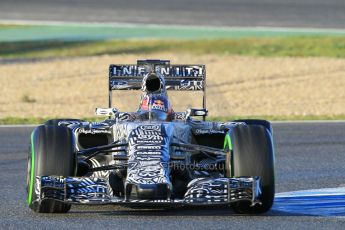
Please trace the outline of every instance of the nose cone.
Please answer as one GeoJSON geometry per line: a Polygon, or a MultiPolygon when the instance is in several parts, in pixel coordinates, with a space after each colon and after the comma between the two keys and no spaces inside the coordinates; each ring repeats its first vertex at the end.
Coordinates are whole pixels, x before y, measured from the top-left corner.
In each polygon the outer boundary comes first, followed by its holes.
{"type": "Polygon", "coordinates": [[[165,87],[164,81],[163,77],[153,73],[149,73],[146,77],[144,77],[142,85],[143,90],[148,93],[156,93],[163,92],[165,87]]]}
{"type": "Polygon", "coordinates": [[[153,200],[162,199],[166,199],[170,197],[170,189],[171,187],[169,162],[170,158],[169,152],[171,139],[173,135],[173,125],[169,123],[168,124],[158,122],[156,123],[131,124],[135,127],[126,126],[130,129],[128,136],[128,164],[126,182],[125,181],[126,187],[126,199],[148,199],[153,200]]]}

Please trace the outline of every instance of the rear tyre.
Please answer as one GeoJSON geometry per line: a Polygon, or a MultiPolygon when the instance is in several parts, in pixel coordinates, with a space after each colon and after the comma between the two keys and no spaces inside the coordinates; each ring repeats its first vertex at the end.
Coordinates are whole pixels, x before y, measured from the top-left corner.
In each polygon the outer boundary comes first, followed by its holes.
{"type": "Polygon", "coordinates": [[[274,172],[274,154],[273,143],[270,131],[262,125],[241,125],[234,128],[231,133],[232,151],[232,157],[227,159],[227,164],[231,164],[231,177],[246,177],[259,176],[261,179],[261,197],[259,198],[263,205],[258,204],[253,207],[250,206],[250,202],[244,201],[236,202],[231,205],[236,213],[251,214],[258,214],[266,212],[271,208],[273,204],[275,191],[274,172]]]}
{"type": "Polygon", "coordinates": [[[46,199],[41,202],[38,201],[38,195],[36,189],[36,176],[47,176],[51,175],[67,177],[68,176],[76,176],[76,154],[74,148],[74,139],[72,131],[69,128],[61,126],[54,126],[40,125],[32,132],[31,139],[31,147],[28,155],[27,186],[28,197],[27,201],[28,205],[33,211],[41,213],[65,213],[69,211],[71,207],[71,205],[58,201],[46,199]]]}

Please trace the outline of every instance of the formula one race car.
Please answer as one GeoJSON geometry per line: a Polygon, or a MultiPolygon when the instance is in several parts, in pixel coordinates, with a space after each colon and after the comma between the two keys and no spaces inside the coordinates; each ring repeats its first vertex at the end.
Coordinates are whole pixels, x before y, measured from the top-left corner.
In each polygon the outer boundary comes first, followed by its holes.
{"type": "Polygon", "coordinates": [[[109,117],[101,122],[90,122],[74,119],[60,119],[50,120],[34,129],[31,136],[31,144],[28,160],[27,178],[28,206],[36,212],[51,213],[59,213],[68,212],[72,204],[114,204],[132,207],[162,207],[196,205],[229,205],[238,213],[262,213],[268,211],[273,203],[275,190],[274,179],[274,155],[271,123],[263,120],[239,120],[227,122],[213,122],[205,121],[208,112],[206,108],[205,82],[206,78],[205,65],[172,65],[167,60],[139,60],[136,65],[110,65],[109,78],[109,108],[96,108],[96,114],[109,117]],[[174,112],[168,98],[166,90],[198,90],[203,92],[203,108],[197,109],[190,108],[183,112],[174,112]],[[143,92],[138,110],[134,112],[121,112],[112,107],[112,90],[139,90],[143,92]]]}

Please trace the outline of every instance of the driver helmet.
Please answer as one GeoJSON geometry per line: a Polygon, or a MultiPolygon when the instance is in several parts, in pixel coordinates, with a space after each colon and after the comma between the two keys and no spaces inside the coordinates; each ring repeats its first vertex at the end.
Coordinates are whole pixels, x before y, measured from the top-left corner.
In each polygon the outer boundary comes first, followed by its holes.
{"type": "Polygon", "coordinates": [[[143,96],[140,106],[139,111],[140,114],[148,119],[150,110],[151,110],[151,119],[154,120],[165,121],[170,120],[170,116],[172,113],[172,109],[169,101],[167,95],[161,94],[156,94],[150,93],[152,94],[147,94],[143,96]]]}

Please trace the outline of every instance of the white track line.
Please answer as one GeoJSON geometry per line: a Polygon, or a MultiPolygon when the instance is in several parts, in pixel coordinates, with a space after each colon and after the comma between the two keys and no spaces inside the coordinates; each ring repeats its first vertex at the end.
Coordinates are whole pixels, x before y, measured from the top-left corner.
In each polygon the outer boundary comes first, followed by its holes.
{"type": "Polygon", "coordinates": [[[336,187],[334,188],[324,188],[318,189],[302,190],[286,192],[277,193],[275,197],[279,198],[284,197],[289,197],[304,196],[308,197],[309,196],[321,196],[330,195],[328,196],[337,195],[345,195],[345,187],[336,187]]]}
{"type": "Polygon", "coordinates": [[[291,120],[287,120],[289,121],[270,121],[271,123],[276,124],[292,124],[309,123],[345,123],[345,120],[295,120],[297,121],[291,120]]]}

